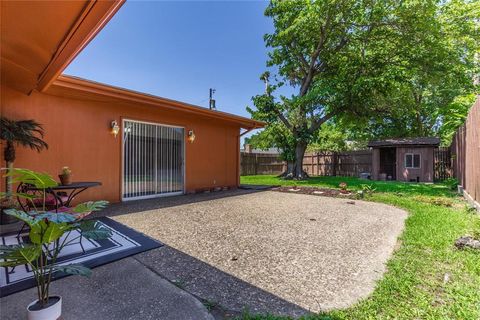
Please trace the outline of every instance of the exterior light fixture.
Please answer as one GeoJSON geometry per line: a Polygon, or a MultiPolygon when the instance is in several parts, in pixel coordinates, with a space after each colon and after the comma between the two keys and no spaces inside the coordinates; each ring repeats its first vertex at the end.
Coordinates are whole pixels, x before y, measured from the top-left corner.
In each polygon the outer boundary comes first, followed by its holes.
{"type": "Polygon", "coordinates": [[[191,143],[193,143],[194,142],[196,137],[194,132],[193,130],[189,130],[188,133],[187,140],[191,143]]]}
{"type": "Polygon", "coordinates": [[[117,136],[120,130],[120,128],[116,120],[113,120],[111,123],[111,134],[115,135],[113,136],[115,137],[117,136]]]}

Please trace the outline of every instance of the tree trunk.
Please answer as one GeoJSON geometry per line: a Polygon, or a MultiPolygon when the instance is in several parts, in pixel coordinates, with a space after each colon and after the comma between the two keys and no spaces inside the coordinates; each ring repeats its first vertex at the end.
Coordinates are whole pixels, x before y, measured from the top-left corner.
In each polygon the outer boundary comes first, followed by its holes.
{"type": "MultiPolygon", "coordinates": [[[[7,144],[4,150],[4,160],[6,161],[7,167],[7,173],[11,172],[13,168],[13,162],[15,158],[15,149],[13,144],[11,141],[7,141],[7,144]]],[[[12,196],[12,177],[7,175],[6,180],[6,198],[10,200],[12,196]]]]}
{"type": "Polygon", "coordinates": [[[308,174],[303,170],[303,161],[305,152],[307,147],[307,143],[303,142],[297,142],[295,153],[294,172],[294,179],[302,180],[308,178],[308,174]]]}
{"type": "MultiPolygon", "coordinates": [[[[11,176],[7,176],[6,179],[6,192],[5,196],[7,199],[11,199],[12,195],[12,178],[11,176]]],[[[12,171],[13,167],[13,162],[8,162],[7,165],[7,173],[9,173],[12,171]]]]}
{"type": "Polygon", "coordinates": [[[292,176],[291,172],[292,173],[293,172],[294,162],[286,160],[286,170],[279,175],[278,176],[278,177],[283,178],[291,178],[292,176]]]}
{"type": "Polygon", "coordinates": [[[307,146],[306,142],[301,141],[296,143],[295,150],[295,160],[291,162],[287,162],[287,171],[280,176],[288,179],[303,180],[309,177],[307,173],[303,169],[303,160],[304,156],[307,146]]]}

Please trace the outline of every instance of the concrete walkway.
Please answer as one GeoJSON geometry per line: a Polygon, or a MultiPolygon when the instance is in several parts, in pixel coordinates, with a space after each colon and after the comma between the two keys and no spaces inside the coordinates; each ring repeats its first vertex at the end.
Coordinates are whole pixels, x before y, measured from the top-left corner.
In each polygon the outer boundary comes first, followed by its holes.
{"type": "MultiPolygon", "coordinates": [[[[95,268],[91,278],[72,276],[55,281],[51,284],[51,293],[63,296],[63,318],[70,320],[100,319],[105,320],[145,320],[149,319],[194,320],[213,320],[212,316],[201,302],[193,296],[164,279],[134,258],[130,257],[110,264],[95,268]]],[[[5,320],[11,320],[26,319],[26,306],[36,298],[36,289],[32,288],[0,299],[0,319],[5,320]]]]}

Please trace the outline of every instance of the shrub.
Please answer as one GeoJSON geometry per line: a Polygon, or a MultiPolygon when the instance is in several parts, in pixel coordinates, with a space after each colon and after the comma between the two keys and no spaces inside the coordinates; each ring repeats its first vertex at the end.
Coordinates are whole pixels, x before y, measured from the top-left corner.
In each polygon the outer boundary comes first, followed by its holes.
{"type": "Polygon", "coordinates": [[[367,185],[369,184],[361,184],[360,186],[363,193],[365,194],[372,195],[376,190],[376,188],[372,185],[374,184],[367,185]]]}
{"type": "Polygon", "coordinates": [[[443,182],[449,189],[453,190],[457,190],[457,188],[459,181],[457,179],[453,178],[447,178],[449,179],[445,179],[443,182]]]}

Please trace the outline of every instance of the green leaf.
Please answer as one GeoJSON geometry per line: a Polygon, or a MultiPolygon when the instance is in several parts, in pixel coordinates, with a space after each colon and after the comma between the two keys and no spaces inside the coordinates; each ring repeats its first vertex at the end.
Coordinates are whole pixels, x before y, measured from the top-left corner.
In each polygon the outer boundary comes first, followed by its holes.
{"type": "Polygon", "coordinates": [[[112,235],[112,231],[108,228],[94,220],[85,220],[87,221],[83,221],[79,226],[80,231],[81,230],[83,236],[88,239],[95,240],[101,240],[110,238],[112,235]]]}
{"type": "Polygon", "coordinates": [[[42,244],[42,238],[43,230],[47,230],[47,225],[45,221],[41,220],[37,220],[37,223],[34,224],[30,226],[29,238],[32,243],[37,244],[42,244]]]}
{"type": "MultiPolygon", "coordinates": [[[[37,189],[45,189],[59,185],[49,174],[45,173],[41,173],[26,169],[14,168],[6,172],[5,177],[12,177],[12,183],[25,183],[34,185],[37,189]]],[[[1,170],[8,170],[6,167],[1,170]]]]}
{"type": "Polygon", "coordinates": [[[28,214],[23,211],[15,209],[8,209],[3,212],[7,214],[13,216],[20,220],[24,222],[30,227],[33,227],[31,226],[37,223],[37,222],[32,216],[28,214]]]}
{"type": "Polygon", "coordinates": [[[76,264],[69,264],[71,265],[54,266],[54,271],[58,271],[63,272],[70,275],[79,275],[83,276],[90,277],[92,273],[91,269],[88,268],[84,266],[76,264]]]}
{"type": "Polygon", "coordinates": [[[12,196],[15,197],[21,198],[23,199],[32,200],[40,198],[38,195],[29,194],[21,193],[12,193],[12,196]]]}
{"type": "Polygon", "coordinates": [[[39,258],[42,252],[42,247],[38,245],[30,244],[19,244],[21,245],[5,246],[0,246],[0,258],[4,260],[0,262],[0,267],[11,267],[26,264],[31,264],[39,258]]]}
{"type": "Polygon", "coordinates": [[[55,241],[61,237],[66,231],[70,230],[69,226],[67,224],[63,223],[49,223],[47,228],[43,234],[42,241],[42,243],[47,244],[55,241]]]}
{"type": "Polygon", "coordinates": [[[45,219],[53,223],[70,223],[75,221],[76,217],[73,215],[69,213],[59,212],[59,213],[52,211],[47,211],[49,212],[42,213],[35,216],[35,219],[39,220],[43,220],[45,219]]]}
{"type": "Polygon", "coordinates": [[[79,204],[73,208],[72,212],[77,213],[85,213],[89,212],[98,211],[104,208],[108,205],[109,201],[105,201],[101,200],[103,201],[94,201],[96,202],[91,201],[79,204]]]}

